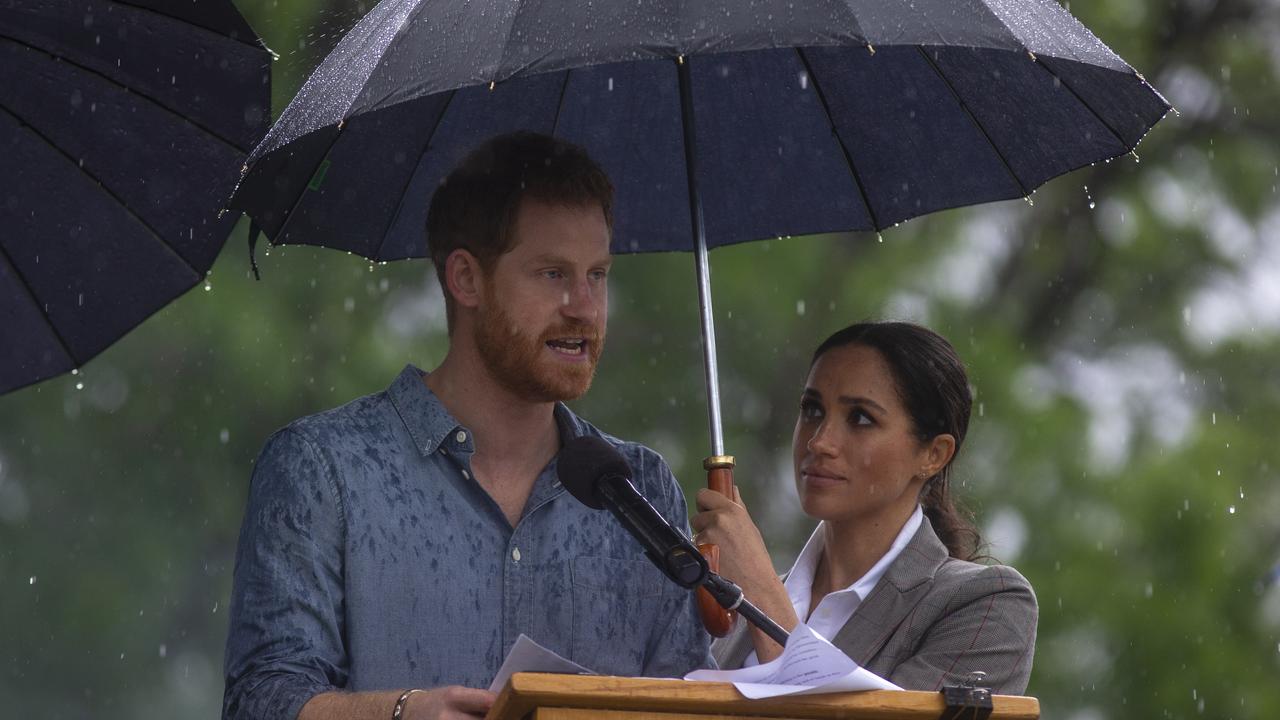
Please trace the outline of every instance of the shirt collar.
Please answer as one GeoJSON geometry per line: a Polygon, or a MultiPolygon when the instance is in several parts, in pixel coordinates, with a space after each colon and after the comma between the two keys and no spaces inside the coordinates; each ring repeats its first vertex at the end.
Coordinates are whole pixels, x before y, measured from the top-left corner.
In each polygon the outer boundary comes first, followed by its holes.
{"type": "MultiPolygon", "coordinates": [[[[811,609],[812,588],[817,565],[825,544],[821,522],[802,549],[784,583],[791,601],[801,618],[805,617],[811,609]]],[[[834,592],[854,591],[860,599],[865,599],[883,576],[888,568],[897,558],[921,526],[923,519],[923,509],[918,505],[899,532],[888,551],[862,577],[846,588],[834,592]]]]}
{"type": "MultiPolygon", "coordinates": [[[[427,373],[409,363],[387,390],[387,394],[419,451],[424,455],[431,455],[447,442],[453,450],[460,452],[471,452],[474,448],[474,441],[469,430],[458,422],[423,380],[427,373]]],[[[562,403],[557,402],[553,410],[562,443],[585,432],[586,424],[562,403]]]]}

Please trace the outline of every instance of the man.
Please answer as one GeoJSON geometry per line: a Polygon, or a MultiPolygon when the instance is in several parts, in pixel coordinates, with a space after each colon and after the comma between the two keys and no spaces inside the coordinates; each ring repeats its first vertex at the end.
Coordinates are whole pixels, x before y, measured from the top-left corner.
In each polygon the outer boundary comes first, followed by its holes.
{"type": "Polygon", "coordinates": [[[379,719],[483,716],[495,697],[484,689],[520,633],[600,673],[675,677],[708,662],[709,639],[700,627],[691,594],[666,581],[609,513],[589,510],[567,494],[556,479],[556,455],[564,440],[584,433],[606,438],[628,458],[641,489],[672,522],[688,523],[683,497],[666,463],[652,450],[604,435],[562,405],[589,389],[605,334],[613,189],[606,176],[581,149],[548,137],[524,133],[492,139],[465,159],[436,191],[428,215],[428,241],[447,306],[451,347],[442,363],[428,375],[409,365],[388,390],[295,422],[270,438],[256,465],[237,555],[226,661],[224,718],[379,719]]]}

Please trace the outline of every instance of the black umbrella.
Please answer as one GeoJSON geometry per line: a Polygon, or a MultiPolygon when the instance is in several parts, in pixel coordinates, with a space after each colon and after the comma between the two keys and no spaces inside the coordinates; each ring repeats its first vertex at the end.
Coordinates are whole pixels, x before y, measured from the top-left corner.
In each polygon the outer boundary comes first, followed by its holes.
{"type": "Polygon", "coordinates": [[[236,218],[217,216],[249,149],[261,138],[269,120],[269,66],[271,55],[229,0],[174,1],[168,0],[0,0],[0,394],[79,366],[205,276],[236,218]]]}
{"type": "Polygon", "coordinates": [[[845,0],[643,0],[623,3],[471,2],[463,0],[383,0],[344,38],[303,87],[253,154],[231,206],[246,211],[275,243],[303,243],[347,250],[377,261],[424,256],[428,198],[445,174],[468,150],[494,134],[527,128],[584,144],[617,185],[615,252],[695,250],[698,264],[714,456],[723,454],[706,248],[765,237],[881,228],[939,209],[1023,196],[1053,176],[1129,152],[1170,107],[1144,80],[1053,0],[914,0],[906,3],[845,0]]]}
{"type": "MultiPolygon", "coordinates": [[[[887,3],[862,0],[642,0],[623,3],[471,2],[464,0],[383,0],[346,36],[311,77],[252,156],[231,206],[247,211],[275,243],[302,243],[345,249],[375,260],[423,256],[425,217],[432,191],[464,153],[491,135],[521,129],[557,135],[585,146],[617,184],[614,251],[694,250],[698,272],[712,452],[705,463],[711,488],[732,495],[732,458],[724,456],[707,254],[708,247],[759,238],[847,230],[876,230],[939,209],[1022,196],[1057,174],[1130,152],[1169,106],[1143,79],[1052,0],[913,0],[887,3]]],[[[708,595],[699,599],[706,626],[723,636],[733,623],[708,595]]]]}

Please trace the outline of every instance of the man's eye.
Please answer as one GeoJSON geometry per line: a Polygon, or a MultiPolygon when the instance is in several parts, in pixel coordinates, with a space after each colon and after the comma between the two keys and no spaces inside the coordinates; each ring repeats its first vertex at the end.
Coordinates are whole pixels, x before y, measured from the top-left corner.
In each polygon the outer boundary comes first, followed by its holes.
{"type": "Polygon", "coordinates": [[[559,279],[563,277],[563,274],[558,270],[552,269],[542,271],[543,276],[549,279],[559,279]]]}
{"type": "Polygon", "coordinates": [[[605,270],[596,270],[591,272],[591,277],[596,280],[603,280],[607,278],[608,272],[605,270]]]}

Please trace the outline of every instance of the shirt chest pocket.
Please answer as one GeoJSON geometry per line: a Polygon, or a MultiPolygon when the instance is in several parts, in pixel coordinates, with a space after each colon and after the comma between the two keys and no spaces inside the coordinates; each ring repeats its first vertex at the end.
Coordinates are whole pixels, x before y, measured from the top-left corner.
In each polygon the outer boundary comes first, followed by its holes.
{"type": "Polygon", "coordinates": [[[648,639],[657,632],[658,614],[664,594],[678,588],[668,588],[670,581],[647,560],[627,560],[598,556],[581,556],[573,559],[571,569],[573,630],[572,635],[572,654],[575,661],[598,673],[625,676],[641,675],[645,664],[648,639]]]}

